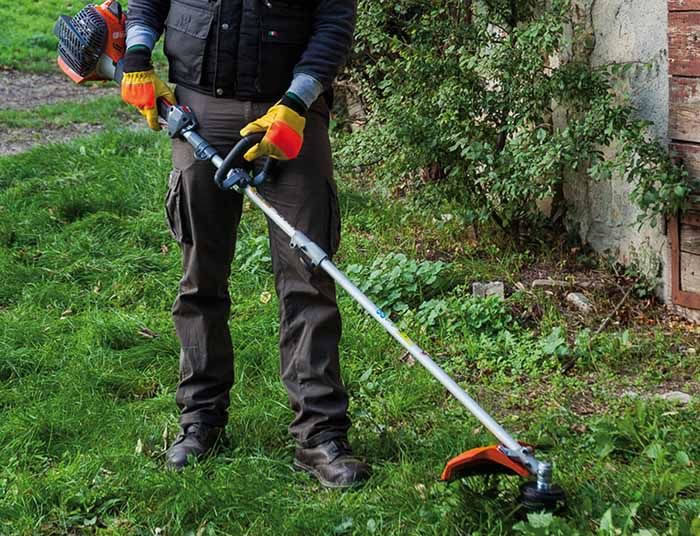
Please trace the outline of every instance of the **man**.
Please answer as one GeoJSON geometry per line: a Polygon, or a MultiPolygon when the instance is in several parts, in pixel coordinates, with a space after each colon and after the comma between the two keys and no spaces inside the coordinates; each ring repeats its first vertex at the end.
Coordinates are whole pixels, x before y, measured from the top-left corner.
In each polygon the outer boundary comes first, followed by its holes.
{"type": "MultiPolygon", "coordinates": [[[[157,97],[189,106],[198,118],[201,134],[223,155],[243,136],[256,132],[266,132],[262,141],[245,154],[246,161],[266,156],[284,161],[274,179],[258,190],[291,223],[331,254],[338,248],[340,224],[328,133],[330,86],[350,48],[355,19],[355,0],[130,0],[121,97],[141,111],[151,128],[159,129],[155,101],[157,97]],[[170,81],[177,85],[175,94],[155,75],[151,63],[151,49],[164,31],[170,81]]],[[[167,452],[167,466],[181,470],[191,458],[210,455],[228,420],[229,391],[233,382],[233,353],[228,324],[230,304],[227,284],[242,207],[242,196],[233,192],[221,192],[213,182],[214,167],[209,163],[195,160],[190,146],[182,140],[173,140],[172,165],[165,208],[172,233],[182,247],[184,272],[173,310],[174,324],[181,343],[180,380],[175,398],[181,411],[181,432],[167,452]]],[[[294,464],[330,487],[349,487],[365,481],[370,468],[353,456],[346,438],[350,423],[347,413],[348,398],[340,377],[338,348],[341,326],[333,281],[323,272],[310,272],[297,258],[283,232],[269,224],[269,239],[280,309],[281,374],[295,417],[288,429],[297,442],[294,464]]]]}

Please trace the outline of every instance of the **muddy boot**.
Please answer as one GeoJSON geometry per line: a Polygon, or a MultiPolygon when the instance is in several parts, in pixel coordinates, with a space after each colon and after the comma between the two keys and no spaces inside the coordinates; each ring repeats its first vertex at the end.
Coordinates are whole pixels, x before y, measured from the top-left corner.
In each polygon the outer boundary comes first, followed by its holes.
{"type": "Polygon", "coordinates": [[[370,466],[352,455],[352,450],[346,439],[334,439],[311,448],[297,447],[295,457],[294,466],[311,474],[319,480],[323,486],[331,488],[348,488],[362,485],[370,476],[370,466]]]}
{"type": "Polygon", "coordinates": [[[189,462],[190,457],[201,459],[213,453],[214,449],[218,442],[223,436],[224,429],[221,427],[213,427],[203,423],[193,423],[186,426],[176,438],[166,453],[166,468],[179,471],[183,469],[189,462]]]}

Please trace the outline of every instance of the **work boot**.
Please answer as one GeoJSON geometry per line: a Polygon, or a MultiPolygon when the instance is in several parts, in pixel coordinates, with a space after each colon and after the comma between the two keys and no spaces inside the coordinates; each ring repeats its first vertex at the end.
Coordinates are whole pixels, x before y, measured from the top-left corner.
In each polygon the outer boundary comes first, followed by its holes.
{"type": "Polygon", "coordinates": [[[348,488],[358,486],[364,483],[370,476],[370,467],[352,455],[352,450],[346,439],[334,439],[314,447],[308,448],[297,447],[295,455],[294,466],[311,474],[317,478],[323,486],[331,488],[348,488]]]}
{"type": "Polygon", "coordinates": [[[223,435],[224,428],[211,426],[204,423],[194,423],[186,425],[178,435],[166,453],[166,464],[167,468],[179,471],[183,469],[188,464],[190,456],[201,459],[211,454],[218,441],[223,435]]]}

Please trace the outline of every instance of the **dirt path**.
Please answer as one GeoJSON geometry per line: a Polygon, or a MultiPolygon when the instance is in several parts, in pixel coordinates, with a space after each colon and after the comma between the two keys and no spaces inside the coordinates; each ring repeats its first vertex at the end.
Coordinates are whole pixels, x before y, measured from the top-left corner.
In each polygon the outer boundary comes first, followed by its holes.
{"type": "Polygon", "coordinates": [[[80,86],[74,83],[61,73],[29,73],[5,70],[0,72],[0,110],[13,109],[24,109],[69,100],[80,101],[116,93],[114,84],[80,86]]]}
{"type": "Polygon", "coordinates": [[[87,135],[103,130],[101,126],[87,123],[74,123],[57,128],[13,128],[4,130],[0,127],[0,156],[15,154],[28,150],[37,145],[44,145],[50,143],[61,143],[66,142],[76,137],[87,135]]]}
{"type": "MultiPolygon", "coordinates": [[[[116,94],[116,87],[112,84],[77,85],[61,73],[29,73],[14,71],[0,71],[0,110],[25,110],[44,105],[66,102],[85,102],[99,97],[116,94]]],[[[39,124],[36,128],[11,128],[0,125],[0,156],[20,153],[38,145],[57,142],[65,142],[76,137],[94,133],[102,130],[101,124],[81,123],[68,123],[59,127],[39,124]]],[[[134,120],[125,123],[125,128],[144,128],[135,113],[134,120]]]]}

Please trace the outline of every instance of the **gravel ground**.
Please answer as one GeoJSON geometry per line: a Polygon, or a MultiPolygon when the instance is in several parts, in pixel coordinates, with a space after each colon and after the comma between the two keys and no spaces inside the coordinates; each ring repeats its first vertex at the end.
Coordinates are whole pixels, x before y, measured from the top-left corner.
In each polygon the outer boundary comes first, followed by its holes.
{"type": "Polygon", "coordinates": [[[16,71],[0,70],[0,110],[29,108],[69,100],[79,101],[111,94],[115,94],[116,90],[114,84],[104,84],[76,85],[61,72],[51,73],[27,73],[16,71]]]}
{"type": "MultiPolygon", "coordinates": [[[[13,109],[28,109],[44,105],[67,101],[80,102],[103,96],[116,94],[116,87],[112,84],[104,84],[76,85],[62,73],[29,73],[14,71],[0,70],[0,110],[13,109]]],[[[102,129],[101,125],[86,123],[73,123],[58,127],[39,126],[35,128],[8,128],[0,125],[0,156],[20,153],[40,144],[65,142],[78,136],[95,133],[102,129]]],[[[138,128],[143,127],[135,113],[134,122],[125,123],[126,128],[138,128]]]]}
{"type": "Polygon", "coordinates": [[[41,145],[49,143],[58,143],[65,142],[78,136],[90,134],[101,130],[101,126],[84,123],[73,123],[60,128],[24,128],[0,129],[0,155],[7,155],[16,154],[27,150],[37,145],[41,145]]]}

